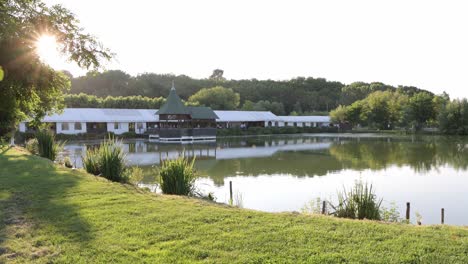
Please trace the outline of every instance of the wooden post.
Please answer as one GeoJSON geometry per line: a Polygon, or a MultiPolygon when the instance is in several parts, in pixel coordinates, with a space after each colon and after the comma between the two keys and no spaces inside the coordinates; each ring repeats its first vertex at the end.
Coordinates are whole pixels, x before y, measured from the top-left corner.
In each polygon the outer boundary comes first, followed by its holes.
{"type": "Polygon", "coordinates": [[[323,201],[322,210],[322,214],[325,214],[326,212],[326,201],[323,201]]]}
{"type": "Polygon", "coordinates": [[[408,201],[406,204],[406,219],[409,223],[410,217],[410,204],[408,201]]]}
{"type": "Polygon", "coordinates": [[[444,216],[444,208],[442,208],[441,211],[441,224],[444,224],[444,219],[445,221],[444,216]]]}
{"type": "Polygon", "coordinates": [[[233,203],[233,196],[232,185],[232,181],[229,182],[230,194],[230,203],[233,203]]]}

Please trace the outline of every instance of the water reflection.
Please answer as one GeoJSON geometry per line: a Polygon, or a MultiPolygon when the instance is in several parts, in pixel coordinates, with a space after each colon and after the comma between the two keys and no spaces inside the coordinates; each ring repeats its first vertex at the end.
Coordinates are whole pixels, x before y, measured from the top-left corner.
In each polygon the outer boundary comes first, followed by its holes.
{"type": "MultiPolygon", "coordinates": [[[[227,201],[228,187],[229,181],[234,181],[234,186],[244,195],[244,207],[269,211],[299,210],[308,200],[318,197],[327,198],[336,194],[336,190],[352,185],[355,179],[363,178],[375,184],[379,192],[388,202],[393,201],[403,206],[407,200],[415,203],[414,208],[422,214],[426,223],[437,223],[440,207],[446,207],[447,223],[468,224],[468,213],[463,212],[468,202],[468,198],[461,198],[468,188],[468,138],[424,136],[426,137],[366,135],[313,134],[298,136],[280,136],[222,139],[210,144],[159,144],[141,140],[124,141],[122,146],[127,154],[129,165],[139,165],[145,170],[146,183],[150,184],[154,179],[154,166],[158,166],[162,160],[179,156],[197,157],[196,167],[203,178],[196,183],[201,189],[214,192],[220,202],[227,201]],[[458,200],[453,198],[456,193],[458,200]]],[[[96,141],[70,143],[66,145],[66,151],[76,165],[81,167],[81,157],[87,148],[100,143],[96,141]]]]}

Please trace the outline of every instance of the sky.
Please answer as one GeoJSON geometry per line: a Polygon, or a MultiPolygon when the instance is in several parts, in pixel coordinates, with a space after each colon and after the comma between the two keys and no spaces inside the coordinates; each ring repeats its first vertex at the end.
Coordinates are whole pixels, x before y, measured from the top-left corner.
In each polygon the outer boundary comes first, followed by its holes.
{"type": "MultiPolygon", "coordinates": [[[[447,91],[452,98],[468,96],[468,83],[464,78],[468,73],[468,1],[444,0],[436,1],[402,0],[338,0],[308,1],[290,0],[284,1],[264,0],[186,0],[157,1],[129,0],[43,0],[48,4],[61,4],[76,14],[86,32],[95,36],[116,54],[115,59],[106,65],[106,69],[119,69],[133,75],[146,72],[182,74],[198,78],[207,78],[215,68],[223,69],[227,79],[265,79],[282,80],[301,76],[320,77],[348,84],[355,81],[379,81],[387,84],[415,86],[437,93],[447,91]]],[[[74,65],[56,61],[51,66],[60,69],[66,69],[76,76],[87,72],[74,65]]]]}

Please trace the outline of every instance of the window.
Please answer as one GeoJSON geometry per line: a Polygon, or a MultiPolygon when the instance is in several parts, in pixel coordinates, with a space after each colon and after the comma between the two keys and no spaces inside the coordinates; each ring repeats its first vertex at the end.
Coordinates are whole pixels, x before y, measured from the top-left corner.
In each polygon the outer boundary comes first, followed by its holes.
{"type": "Polygon", "coordinates": [[[82,130],[82,124],[80,122],[76,122],[74,125],[74,129],[77,130],[82,130]]]}
{"type": "Polygon", "coordinates": [[[141,130],[142,128],[143,130],[143,123],[137,123],[137,129],[141,130]]]}
{"type": "Polygon", "coordinates": [[[293,123],[294,127],[297,127],[297,123],[295,122],[293,123]]]}
{"type": "Polygon", "coordinates": [[[62,123],[61,126],[62,130],[69,130],[69,124],[67,123],[62,123]]]}
{"type": "Polygon", "coordinates": [[[114,123],[114,129],[116,130],[120,128],[120,123],[116,123],[118,122],[114,123]]]}
{"type": "Polygon", "coordinates": [[[287,126],[288,126],[288,122],[285,122],[284,125],[287,126]]]}

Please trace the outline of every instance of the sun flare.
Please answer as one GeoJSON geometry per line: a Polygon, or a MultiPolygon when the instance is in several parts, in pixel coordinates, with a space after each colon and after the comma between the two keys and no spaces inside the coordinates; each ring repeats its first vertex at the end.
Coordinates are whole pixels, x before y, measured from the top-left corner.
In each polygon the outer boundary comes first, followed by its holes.
{"type": "Polygon", "coordinates": [[[40,37],[39,37],[37,41],[36,42],[36,50],[38,55],[43,62],[48,64],[53,67],[59,60],[60,62],[60,55],[58,51],[58,46],[55,37],[50,35],[44,35],[40,37]]]}

